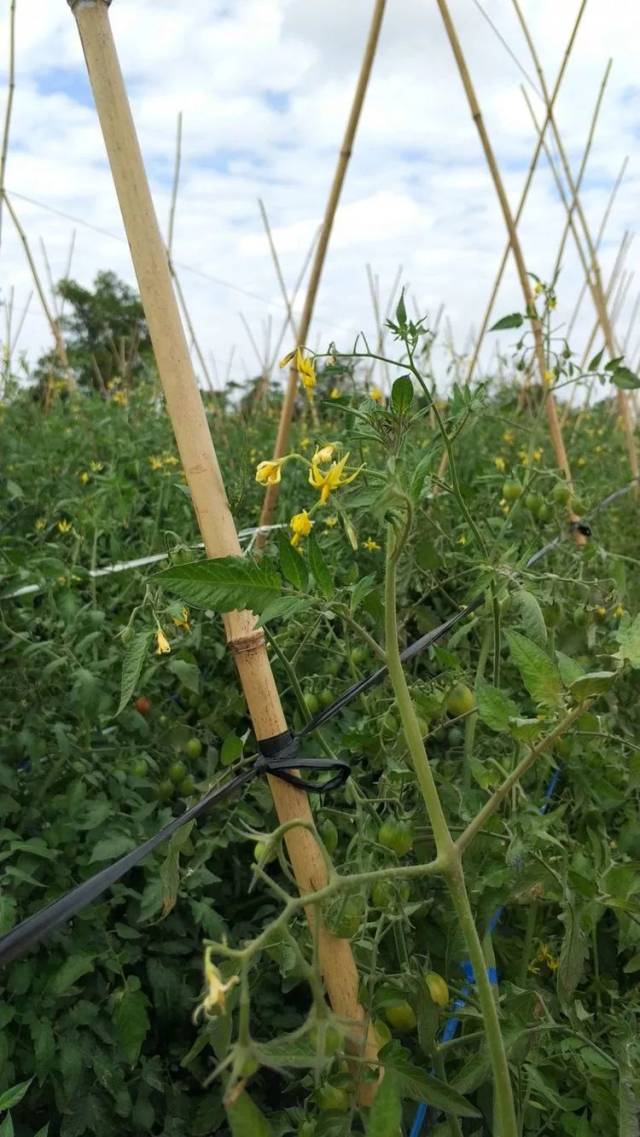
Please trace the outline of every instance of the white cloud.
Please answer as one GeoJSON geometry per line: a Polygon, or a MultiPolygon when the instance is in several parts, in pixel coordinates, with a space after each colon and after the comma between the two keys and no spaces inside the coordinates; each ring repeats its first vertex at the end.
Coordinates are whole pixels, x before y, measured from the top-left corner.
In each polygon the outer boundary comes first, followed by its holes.
{"type": "MultiPolygon", "coordinates": [[[[240,4],[195,0],[113,0],[111,17],[162,227],[167,225],[176,115],[184,113],[183,167],[175,236],[175,260],[228,283],[219,285],[183,267],[181,278],[202,346],[223,365],[234,345],[250,372],[255,364],[237,312],[243,311],[258,337],[269,314],[277,325],[284,315],[257,209],[259,195],[266,203],[287,281],[292,285],[323,212],[371,12],[371,0],[245,0],[240,4]]],[[[357,329],[374,330],[364,265],[370,262],[385,294],[400,264],[419,305],[433,312],[444,301],[459,347],[481,317],[505,241],[504,226],[437,9],[430,0],[389,0],[378,56],[320,290],[313,342],[348,342],[357,329]]],[[[131,282],[133,275],[95,113],[88,95],[82,55],[74,22],[63,1],[18,0],[17,83],[7,187],[115,234],[119,241],[78,225],[72,273],[87,284],[100,268],[112,268],[131,282]]],[[[640,7],[592,0],[586,10],[559,104],[558,117],[574,167],[579,161],[597,91],[609,55],[616,56],[583,193],[587,216],[596,228],[625,153],[632,157],[603,248],[605,267],[611,267],[624,228],[635,226],[640,178],[634,161],[640,104],[635,45],[640,34],[640,7]]],[[[519,88],[523,78],[471,0],[450,2],[512,203],[517,203],[535,136],[519,88]]],[[[543,276],[551,271],[564,219],[549,172],[544,167],[536,178],[521,229],[529,267],[543,276]]],[[[577,6],[553,0],[522,0],[551,86],[561,61],[577,6]]],[[[56,276],[63,273],[73,224],[16,197],[15,203],[38,259],[43,238],[56,276]]],[[[5,214],[0,258],[3,297],[13,285],[18,308],[32,288],[22,250],[5,214]]],[[[511,4],[504,0],[486,0],[486,9],[529,72],[533,71],[511,4]]],[[[569,245],[561,278],[559,316],[569,318],[580,283],[578,259],[569,245]]],[[[32,359],[49,344],[46,322],[33,300],[20,343],[32,359]]],[[[498,300],[497,314],[521,306],[515,276],[510,268],[498,300]]],[[[7,4],[0,15],[0,83],[6,80],[7,4]]],[[[586,306],[577,339],[587,336],[592,320],[586,306]]],[[[620,327],[624,330],[635,296],[632,287],[620,327]]]]}

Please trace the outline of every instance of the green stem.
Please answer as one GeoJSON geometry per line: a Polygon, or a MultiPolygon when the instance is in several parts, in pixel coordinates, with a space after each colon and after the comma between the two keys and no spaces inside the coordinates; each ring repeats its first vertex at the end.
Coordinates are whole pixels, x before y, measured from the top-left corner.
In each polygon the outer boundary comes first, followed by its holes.
{"type": "Polygon", "coordinates": [[[519,970],[518,981],[520,986],[524,986],[527,978],[529,965],[531,961],[537,916],[537,907],[535,903],[532,903],[527,912],[527,919],[525,929],[525,933],[519,970]]]}
{"type": "Polygon", "coordinates": [[[494,1081],[495,1109],[495,1137],[517,1137],[517,1124],[508,1064],[495,1001],[489,980],[481,943],[475,924],[466,888],[460,853],[453,840],[444,813],[426,751],[401,660],[397,637],[396,594],[396,563],[402,547],[396,544],[395,531],[390,525],[387,536],[385,595],[385,642],[389,675],[408,748],[433,832],[439,865],[449,889],[474,975],[494,1081]]]}
{"type": "MultiPolygon", "coordinates": [[[[446,1073],[444,1056],[439,1050],[434,1055],[434,1065],[436,1073],[442,1082],[446,1083],[446,1073]]],[[[463,1134],[459,1119],[455,1115],[450,1115],[447,1119],[449,1133],[450,1137],[463,1137],[463,1134]]]]}
{"type": "MultiPolygon", "coordinates": [[[[465,725],[464,751],[463,762],[463,791],[469,791],[471,784],[471,774],[470,763],[473,752],[477,720],[477,712],[473,712],[467,719],[465,725]]],[[[476,683],[483,678],[494,633],[492,626],[487,626],[482,640],[475,675],[476,683]]]]}

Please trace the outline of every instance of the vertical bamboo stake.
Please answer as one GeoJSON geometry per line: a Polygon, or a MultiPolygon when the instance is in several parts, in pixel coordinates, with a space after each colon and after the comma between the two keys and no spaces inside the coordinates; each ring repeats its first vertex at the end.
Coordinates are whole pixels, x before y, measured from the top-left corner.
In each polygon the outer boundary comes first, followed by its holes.
{"type": "MultiPolygon", "coordinates": [[[[515,260],[526,311],[530,316],[535,346],[535,355],[540,377],[541,388],[545,389],[545,376],[546,365],[540,324],[520,243],[506,194],[462,49],[445,0],[437,0],[438,5],[455,58],[473,119],[478,132],[499,202],[509,237],[509,242],[515,260]]],[[[552,392],[548,390],[545,400],[545,407],[550,435],[557,465],[570,486],[572,481],[570,468],[558,418],[556,402],[552,392]]]]}
{"type": "MultiPolygon", "coordinates": [[[[627,155],[623,161],[621,168],[611,190],[596,237],[595,248],[599,251],[613,205],[626,171],[629,159],[627,155]]],[[[578,318],[583,299],[587,289],[587,281],[585,280],[582,285],[570,320],[567,326],[566,337],[569,341],[578,318]]]]}
{"type": "MultiPolygon", "coordinates": [[[[467,374],[467,382],[471,381],[477,364],[481,347],[488,328],[496,298],[502,281],[510,250],[512,247],[510,239],[506,245],[482,322],[467,374]]],[[[549,106],[552,112],[560,89],[587,1],[581,0],[580,7],[570,36],[550,99],[549,106]]],[[[513,220],[516,227],[519,223],[525,206],[542,147],[542,141],[540,137],[536,144],[518,206],[513,220]]],[[[550,120],[549,110],[542,125],[542,136],[544,136],[550,120]]]]}
{"type": "MultiPolygon", "coordinates": [[[[558,128],[555,119],[544,74],[538,54],[518,0],[512,0],[513,5],[528,46],[540,83],[549,119],[566,179],[583,232],[590,259],[589,283],[610,358],[615,358],[618,354],[613,328],[607,308],[598,258],[558,128]]],[[[634,432],[634,425],[629,401],[625,390],[617,387],[616,396],[624,433],[628,459],[633,478],[637,480],[640,470],[634,432]]]]}
{"type": "MultiPolygon", "coordinates": [[[[356,88],[326,207],[308,286],[303,310],[298,328],[297,346],[304,345],[308,336],[316,298],[337,208],[353,146],[376,51],[386,4],[386,0],[375,0],[372,18],[356,88]]],[[[288,382],[281,413],[273,455],[274,459],[282,457],[286,452],[297,387],[298,376],[294,360],[289,369],[288,382]]],[[[279,492],[279,484],[267,485],[260,518],[260,526],[267,526],[271,523],[279,492]]]]}
{"type": "MultiPolygon", "coordinates": [[[[213,557],[242,553],[197,384],[172,286],[165,247],[162,241],[108,17],[108,0],[68,0],[76,19],[95,100],[168,409],[207,555],[213,557]]],[[[277,736],[286,730],[286,722],[266,650],[264,636],[250,611],[228,613],[224,619],[227,641],[233,654],[257,738],[263,740],[277,736]]],[[[364,1013],[358,1002],[358,977],[349,941],[334,938],[318,921],[320,965],[333,1008],[340,1017],[354,1024],[354,1033],[362,1046],[364,1013]]],[[[296,826],[287,833],[287,847],[301,893],[322,887],[327,878],[323,857],[311,832],[296,826]]],[[[312,822],[312,814],[306,794],[274,778],[268,779],[280,822],[295,820],[312,822]]],[[[372,1034],[366,1044],[366,1054],[372,1058],[377,1051],[372,1034]]],[[[311,924],[316,923],[316,913],[307,913],[311,924]]]]}
{"type": "Polygon", "coordinates": [[[5,177],[10,129],[15,87],[15,38],[16,0],[11,0],[9,15],[9,57],[7,99],[4,124],[2,146],[0,154],[0,245],[2,233],[2,210],[5,187],[5,177]]]}

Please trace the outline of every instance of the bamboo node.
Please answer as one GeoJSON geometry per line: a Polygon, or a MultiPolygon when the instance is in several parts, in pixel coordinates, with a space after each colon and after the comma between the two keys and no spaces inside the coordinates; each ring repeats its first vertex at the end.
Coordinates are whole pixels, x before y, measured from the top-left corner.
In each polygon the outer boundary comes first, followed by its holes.
{"type": "Polygon", "coordinates": [[[249,635],[236,638],[228,641],[228,646],[233,656],[246,655],[263,649],[265,642],[264,633],[260,628],[249,635]]]}

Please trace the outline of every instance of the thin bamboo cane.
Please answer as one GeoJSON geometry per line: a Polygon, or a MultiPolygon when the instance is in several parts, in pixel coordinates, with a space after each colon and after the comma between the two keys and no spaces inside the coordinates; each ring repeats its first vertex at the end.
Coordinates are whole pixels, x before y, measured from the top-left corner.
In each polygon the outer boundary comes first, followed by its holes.
{"type": "MultiPolygon", "coordinates": [[[[595,248],[599,252],[616,196],[624,178],[629,159],[627,155],[623,161],[621,168],[611,190],[596,237],[595,248]]],[[[587,281],[585,280],[582,285],[571,317],[567,326],[566,336],[569,341],[578,318],[582,303],[587,290],[587,281]]]]}
{"type": "MultiPolygon", "coordinates": [[[[480,329],[467,374],[467,382],[471,381],[477,364],[481,347],[489,325],[495,302],[501,284],[511,248],[511,243],[509,240],[505,247],[480,329]]],[[[586,5],[587,0],[582,0],[578,12],[562,61],[550,100],[550,106],[553,110],[566,70],[586,5]]],[[[541,151],[541,138],[536,144],[518,206],[513,219],[515,226],[519,224],[528,196],[541,151]]],[[[548,112],[543,123],[542,134],[546,132],[550,119],[548,112]]]]}
{"type": "Polygon", "coordinates": [[[8,153],[8,149],[12,111],[15,91],[15,35],[16,13],[16,0],[11,0],[9,15],[9,56],[7,98],[4,123],[2,147],[0,153],[0,245],[2,234],[2,210],[4,198],[6,165],[8,153]]]}
{"type": "MultiPolygon", "coordinates": [[[[530,318],[534,340],[535,356],[540,376],[541,389],[545,390],[545,378],[546,364],[540,324],[522,250],[513,217],[470,75],[446,0],[437,0],[449,41],[451,45],[468,102],[472,118],[478,132],[508,233],[510,246],[513,253],[524,301],[525,309],[530,318]]],[[[544,401],[551,441],[557,466],[562,472],[568,484],[572,483],[570,468],[559,422],[556,403],[553,393],[549,390],[544,401]]]]}
{"type": "Polygon", "coordinates": [[[270,224],[266,209],[263,201],[259,198],[258,203],[276,275],[285,307],[287,314],[287,321],[294,339],[299,340],[291,304],[283,274],[279,257],[276,249],[270,224]]]}
{"type": "MultiPolygon", "coordinates": [[[[173,290],[166,253],[157,221],[108,16],[107,0],[69,0],[79,31],[93,93],[135,269],[169,413],[207,555],[213,557],[241,554],[241,548],[225,491],[173,290]]],[[[257,738],[261,740],[277,736],[286,730],[286,722],[266,650],[264,634],[249,611],[228,613],[224,620],[228,643],[234,658],[257,738]]],[[[312,911],[308,911],[309,922],[317,928],[320,964],[332,1005],[339,1016],[353,1024],[353,1035],[371,1058],[376,1054],[375,1036],[370,1032],[367,1042],[363,1038],[363,1011],[358,1002],[358,977],[349,941],[333,938],[312,911]]],[[[297,883],[303,893],[322,887],[328,877],[324,860],[314,836],[307,830],[295,825],[285,836],[297,883]]],[[[296,821],[313,822],[307,794],[274,778],[268,779],[280,822],[296,821]]]]}
{"type": "MultiPolygon", "coordinates": [[[[628,230],[623,235],[605,294],[606,304],[610,302],[618,286],[619,278],[622,273],[632,239],[632,236],[628,230]]],[[[593,347],[600,326],[600,322],[597,317],[585,348],[581,362],[581,369],[584,369],[592,353],[593,347]]]]}
{"type": "Polygon", "coordinates": [[[172,258],[176,207],[181,167],[182,149],[182,134],[183,118],[182,111],[180,111],[177,118],[174,169],[169,215],[167,237],[167,249],[169,258],[172,258]]]}
{"type": "MultiPolygon", "coordinates": [[[[597,253],[574,180],[550,101],[550,97],[540,59],[526,20],[518,0],[511,0],[528,46],[540,83],[550,123],[566,179],[583,233],[590,260],[589,284],[610,358],[615,358],[619,353],[617,348],[613,329],[606,303],[597,253]]],[[[625,390],[617,388],[616,397],[623,428],[628,459],[633,479],[637,480],[640,470],[630,403],[625,390]]]]}
{"type": "MultiPolygon", "coordinates": [[[[297,346],[303,346],[307,339],[336,212],[352,151],[377,47],[387,0],[374,0],[373,13],[356,88],[325,211],[322,226],[306,294],[304,307],[298,327],[297,346]]],[[[294,359],[289,369],[287,388],[283,402],[273,455],[274,459],[281,457],[286,453],[298,382],[298,375],[294,359]]],[[[279,484],[267,485],[260,518],[260,526],[268,526],[271,522],[279,494],[279,484]]]]}
{"type": "Polygon", "coordinates": [[[21,242],[30,268],[36,291],[53,337],[57,356],[61,365],[67,371],[69,366],[66,347],[59,323],[51,311],[45,293],[29,244],[25,231],[21,224],[10,199],[4,190],[4,200],[21,242]]]}

